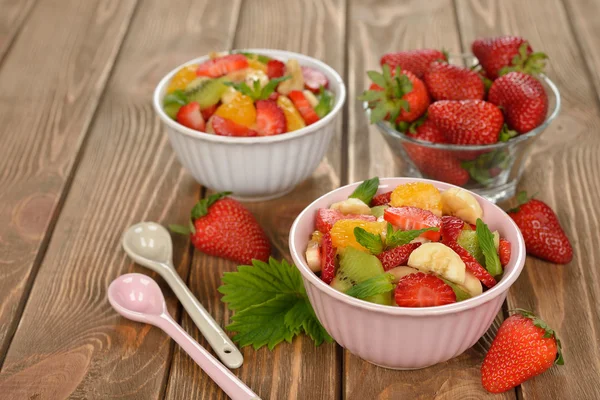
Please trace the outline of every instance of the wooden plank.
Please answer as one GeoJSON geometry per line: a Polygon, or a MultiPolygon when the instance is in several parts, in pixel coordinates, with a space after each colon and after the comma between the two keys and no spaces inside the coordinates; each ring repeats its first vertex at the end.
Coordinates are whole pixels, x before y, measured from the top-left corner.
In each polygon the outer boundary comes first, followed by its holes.
{"type": "MultiPolygon", "coordinates": [[[[355,99],[369,84],[365,71],[379,68],[379,59],[384,53],[414,48],[446,48],[452,53],[461,53],[461,47],[454,14],[453,2],[449,0],[440,0],[425,2],[415,0],[401,1],[356,0],[350,2],[349,51],[349,99],[355,99]]],[[[490,331],[472,348],[457,358],[426,369],[413,371],[393,371],[371,365],[346,351],[344,357],[345,394],[348,400],[373,398],[390,399],[415,399],[496,398],[515,399],[514,391],[498,396],[492,396],[485,391],[480,382],[480,364],[501,319],[500,315],[490,331]]],[[[349,122],[349,182],[358,181],[374,176],[397,176],[400,170],[386,143],[375,127],[370,127],[361,105],[355,101],[350,103],[349,122]]]]}
{"type": "Polygon", "coordinates": [[[134,1],[94,2],[65,1],[60,2],[41,0],[33,10],[0,70],[0,86],[2,90],[0,113],[0,135],[3,140],[0,152],[0,258],[0,326],[7,327],[0,330],[0,360],[1,364],[21,313],[48,240],[65,192],[68,187],[78,152],[99,100],[134,9],[134,1]]]}
{"type": "Polygon", "coordinates": [[[10,47],[14,39],[27,17],[32,8],[35,3],[35,0],[24,0],[20,1],[10,0],[0,0],[0,9],[2,12],[0,15],[0,62],[2,61],[6,53],[10,47]]]}
{"type": "Polygon", "coordinates": [[[568,266],[557,266],[532,258],[528,258],[524,271],[510,292],[508,300],[509,308],[521,307],[533,310],[543,317],[560,335],[565,351],[566,366],[555,368],[521,385],[523,399],[547,399],[551,398],[594,399],[600,398],[600,387],[597,383],[600,376],[600,289],[598,285],[600,273],[595,266],[600,255],[595,239],[600,213],[593,202],[600,192],[600,182],[597,172],[597,153],[600,146],[600,139],[596,133],[600,127],[600,111],[585,67],[587,55],[580,52],[570,26],[580,21],[569,21],[562,3],[557,0],[538,0],[524,1],[508,0],[499,2],[458,1],[458,13],[462,36],[466,49],[474,38],[507,33],[518,34],[528,39],[534,48],[546,52],[550,58],[547,72],[561,90],[563,106],[560,116],[541,136],[535,145],[530,163],[520,186],[548,203],[557,213],[562,225],[574,246],[574,259],[568,266]]]}
{"type": "MultiPolygon", "coordinates": [[[[275,2],[267,0],[254,0],[243,3],[234,46],[240,48],[250,47],[281,48],[302,53],[321,59],[341,73],[344,69],[344,46],[345,4],[342,0],[285,2],[275,2]],[[256,21],[270,21],[265,24],[256,21]]],[[[291,344],[281,344],[272,352],[265,348],[255,351],[246,347],[243,352],[245,358],[244,365],[234,372],[264,399],[339,399],[341,386],[339,353],[335,344],[325,344],[316,348],[310,339],[300,337],[291,344]]],[[[267,202],[247,204],[267,232],[274,248],[274,256],[290,259],[287,242],[289,229],[293,221],[300,211],[314,199],[339,185],[340,181],[341,144],[341,129],[338,129],[337,138],[331,145],[328,155],[311,178],[303,183],[287,196],[267,202]]],[[[227,325],[230,314],[221,301],[216,289],[220,285],[223,272],[235,269],[236,264],[195,252],[189,283],[192,290],[221,325],[227,325]]],[[[166,398],[171,399],[190,398],[227,399],[224,393],[186,356],[176,349],[166,398]]],[[[185,328],[205,346],[206,342],[200,338],[190,319],[184,314],[183,323],[185,328]]]]}
{"type": "MultiPolygon", "coordinates": [[[[177,7],[160,0],[148,0],[139,5],[105,95],[97,114],[70,192],[67,198],[0,376],[0,394],[10,399],[51,398],[101,398],[154,399],[163,397],[174,343],[164,334],[148,325],[129,322],[117,315],[106,300],[106,290],[110,282],[119,275],[133,271],[149,274],[147,270],[133,265],[121,250],[120,237],[126,227],[138,221],[153,220],[165,223],[184,219],[200,188],[178,163],[149,100],[158,80],[175,65],[203,52],[230,44],[239,1],[221,2],[220,7],[212,7],[209,1],[196,0],[179,3],[177,7]]],[[[188,239],[175,237],[175,262],[181,275],[187,279],[190,261],[188,239]]],[[[171,312],[178,318],[177,303],[170,291],[163,285],[171,312]]],[[[95,19],[106,16],[98,10],[95,19]]]]}

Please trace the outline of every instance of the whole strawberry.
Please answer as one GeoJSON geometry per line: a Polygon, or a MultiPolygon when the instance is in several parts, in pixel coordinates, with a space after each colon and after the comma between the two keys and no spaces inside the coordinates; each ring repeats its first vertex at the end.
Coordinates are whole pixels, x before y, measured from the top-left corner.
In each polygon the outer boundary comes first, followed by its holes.
{"type": "Polygon", "coordinates": [[[502,113],[498,107],[488,102],[481,100],[463,100],[459,101],[447,100],[443,100],[431,104],[428,109],[428,116],[442,132],[450,143],[469,145],[492,144],[498,142],[500,132],[504,123],[504,119],[502,113]]]}
{"type": "Polygon", "coordinates": [[[424,75],[424,81],[433,99],[438,100],[465,100],[469,99],[482,100],[485,93],[483,80],[476,72],[468,68],[450,64],[444,62],[434,61],[424,75]]]}
{"type": "Polygon", "coordinates": [[[521,192],[517,197],[519,204],[517,208],[508,211],[508,215],[512,218],[521,231],[524,239],[527,253],[537,257],[543,259],[559,264],[566,264],[571,261],[573,254],[573,250],[569,240],[561,227],[557,217],[553,210],[545,203],[536,199],[528,199],[526,192],[521,192]]]}
{"type": "Polygon", "coordinates": [[[502,36],[498,37],[479,39],[475,40],[472,45],[472,51],[485,71],[488,78],[493,80],[506,73],[512,71],[521,71],[530,74],[541,73],[544,67],[544,61],[548,57],[543,53],[533,53],[532,48],[526,40],[517,36],[502,36]]]}
{"type": "Polygon", "coordinates": [[[411,72],[419,78],[422,78],[425,72],[433,61],[440,60],[447,61],[447,55],[441,51],[433,49],[420,49],[389,53],[381,57],[380,63],[383,67],[384,64],[388,64],[393,71],[398,67],[411,72]]]}
{"type": "Polygon", "coordinates": [[[510,72],[495,80],[489,91],[488,101],[502,108],[509,128],[514,130],[521,134],[532,130],[543,123],[548,109],[548,100],[547,95],[542,85],[537,79],[530,75],[520,72],[510,72]]]}
{"type": "Polygon", "coordinates": [[[430,98],[424,83],[411,72],[405,70],[401,70],[398,66],[393,74],[387,64],[382,67],[383,73],[368,70],[367,74],[373,82],[368,91],[367,89],[358,99],[368,102],[371,109],[371,123],[376,123],[384,119],[397,123],[404,122],[411,122],[416,120],[423,115],[430,103],[430,98]]]}
{"type": "MultiPolygon", "coordinates": [[[[469,173],[461,167],[461,162],[449,151],[425,147],[425,145],[406,142],[403,145],[406,151],[421,173],[426,175],[434,179],[461,186],[467,183],[469,179],[469,173]]],[[[432,143],[447,143],[446,138],[431,120],[427,120],[413,130],[415,131],[410,136],[416,139],[432,143]]]]}
{"type": "Polygon", "coordinates": [[[177,233],[191,233],[191,242],[197,249],[206,254],[224,258],[243,264],[251,264],[252,259],[268,262],[271,250],[267,236],[254,217],[240,202],[226,196],[231,193],[224,192],[212,195],[198,202],[191,211],[191,227],[185,227],[174,225],[170,226],[171,230],[177,233]]]}
{"type": "Polygon", "coordinates": [[[543,321],[530,312],[523,310],[518,310],[517,314],[512,315],[503,322],[484,360],[481,368],[482,382],[485,389],[492,393],[501,393],[511,389],[549,369],[554,364],[563,365],[564,361],[562,357],[560,341],[553,330],[543,321]]]}

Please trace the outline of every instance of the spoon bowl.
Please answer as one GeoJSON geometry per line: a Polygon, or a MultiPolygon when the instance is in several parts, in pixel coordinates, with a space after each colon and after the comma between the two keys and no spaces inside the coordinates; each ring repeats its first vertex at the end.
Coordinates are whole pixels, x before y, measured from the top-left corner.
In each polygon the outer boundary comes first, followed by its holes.
{"type": "Polygon", "coordinates": [[[123,236],[122,243],[125,250],[130,257],[140,264],[149,261],[153,261],[161,263],[167,263],[171,261],[173,251],[171,238],[169,233],[162,225],[152,222],[143,222],[134,225],[127,229],[123,236]]]}
{"type": "Polygon", "coordinates": [[[111,304],[121,315],[129,319],[141,322],[148,322],[148,315],[158,317],[166,311],[166,303],[160,288],[156,282],[145,275],[137,274],[127,274],[118,278],[111,283],[108,289],[108,297],[111,304]]]}

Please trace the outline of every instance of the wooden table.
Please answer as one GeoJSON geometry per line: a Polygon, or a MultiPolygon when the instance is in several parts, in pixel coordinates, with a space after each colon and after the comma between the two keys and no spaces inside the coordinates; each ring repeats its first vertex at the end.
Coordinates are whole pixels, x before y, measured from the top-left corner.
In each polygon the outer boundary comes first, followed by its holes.
{"type": "MultiPolygon", "coordinates": [[[[203,190],[178,163],[149,101],[157,81],[174,66],[211,50],[251,47],[280,48],[304,53],[322,59],[342,74],[348,86],[348,100],[327,157],[312,177],[282,199],[248,205],[268,232],[278,257],[288,257],[287,232],[297,213],[316,197],[340,185],[374,176],[394,176],[398,170],[380,135],[369,125],[355,98],[367,84],[365,70],[378,67],[379,56],[386,51],[424,47],[445,48],[453,52],[468,51],[473,38],[504,33],[520,34],[551,57],[548,73],[563,93],[563,112],[537,143],[521,186],[553,206],[575,248],[574,261],[563,267],[529,258],[521,277],[511,290],[506,306],[533,309],[562,335],[566,363],[502,395],[488,395],[480,385],[480,364],[503,315],[474,347],[452,361],[419,371],[389,371],[366,363],[333,343],[316,348],[304,337],[271,351],[244,349],[245,365],[235,372],[264,399],[568,399],[600,399],[600,250],[598,244],[600,181],[600,72],[600,0],[406,1],[355,0],[293,1],[251,0],[136,0],[0,0],[0,399],[225,399],[224,394],[158,329],[121,319],[106,301],[106,287],[118,275],[132,271],[149,272],[131,263],[119,246],[123,229],[137,221],[182,222],[203,190]]],[[[175,260],[179,273],[220,324],[231,317],[216,293],[223,272],[235,269],[235,264],[194,252],[186,238],[176,238],[175,260]]],[[[203,343],[190,320],[165,286],[171,311],[189,332],[203,343]]]]}

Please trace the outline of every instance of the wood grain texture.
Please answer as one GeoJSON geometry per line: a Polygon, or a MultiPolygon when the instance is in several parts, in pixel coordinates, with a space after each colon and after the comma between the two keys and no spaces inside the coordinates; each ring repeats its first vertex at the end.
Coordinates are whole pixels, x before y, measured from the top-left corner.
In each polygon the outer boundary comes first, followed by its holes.
{"type": "Polygon", "coordinates": [[[29,291],[33,277],[41,260],[65,190],[68,186],[76,157],[104,87],[134,9],[134,1],[58,1],[40,0],[36,5],[0,69],[0,85],[2,92],[0,99],[0,134],[2,141],[0,148],[0,271],[0,326],[7,327],[0,330],[0,364],[3,359],[29,291]]]}
{"type": "MultiPolygon", "coordinates": [[[[133,271],[149,274],[148,270],[132,265],[120,247],[120,237],[126,227],[139,221],[152,220],[164,223],[184,220],[188,214],[188,205],[198,198],[199,187],[177,162],[159,120],[155,115],[150,102],[151,95],[160,78],[177,64],[216,47],[227,46],[233,30],[224,22],[230,13],[236,14],[236,2],[230,3],[231,7],[210,7],[210,2],[194,0],[175,7],[161,0],[149,0],[139,5],[120,54],[119,59],[93,124],[76,174],[10,349],[0,377],[0,397],[13,399],[116,398],[158,399],[164,396],[173,345],[171,340],[156,328],[123,320],[110,306],[106,298],[106,290],[110,282],[119,275],[133,271]]],[[[179,237],[175,239],[174,256],[179,272],[186,280],[190,263],[188,238],[179,237]]],[[[177,303],[169,290],[157,279],[164,289],[171,312],[178,319],[177,303]]]]}
{"type": "Polygon", "coordinates": [[[23,0],[19,1],[13,0],[0,0],[0,10],[3,10],[0,14],[0,63],[1,63],[6,53],[10,47],[15,37],[26,19],[36,0],[23,0]]]}
{"type": "MultiPolygon", "coordinates": [[[[461,53],[461,47],[452,0],[438,0],[430,2],[412,1],[367,1],[358,0],[350,2],[349,51],[349,98],[354,100],[369,84],[365,71],[373,69],[379,70],[379,58],[387,52],[421,48],[446,48],[452,53],[461,53]]],[[[502,395],[491,395],[484,390],[480,381],[480,365],[501,320],[500,315],[496,322],[484,337],[473,347],[459,357],[426,369],[414,371],[396,371],[384,369],[368,363],[346,351],[344,358],[345,395],[348,400],[373,399],[417,399],[496,398],[515,399],[515,393],[511,391],[502,395]]],[[[384,140],[375,127],[370,127],[360,103],[352,101],[349,110],[349,180],[353,182],[376,176],[397,176],[400,170],[395,159],[384,140]]]]}
{"type": "MultiPolygon", "coordinates": [[[[340,72],[344,71],[344,2],[336,0],[320,1],[276,2],[265,0],[245,1],[240,11],[239,21],[233,48],[278,48],[298,52],[321,59],[340,72]],[[265,24],[256,21],[270,21],[265,24]]],[[[248,348],[243,349],[245,360],[243,366],[234,372],[263,399],[334,399],[340,397],[340,374],[341,370],[338,347],[334,344],[324,344],[316,348],[310,339],[303,337],[294,340],[292,344],[281,344],[272,352],[265,348],[255,351],[248,348]]],[[[314,199],[340,185],[341,132],[339,128],[326,159],[322,162],[313,176],[284,197],[266,202],[246,204],[266,230],[273,245],[275,257],[290,259],[287,243],[289,228],[300,211],[314,199]]],[[[189,283],[191,289],[221,325],[227,325],[230,316],[217,291],[223,272],[235,270],[236,264],[195,252],[189,283]]],[[[175,353],[166,398],[171,399],[189,398],[208,399],[227,399],[224,393],[185,355],[178,348],[175,353]]],[[[206,347],[206,342],[200,338],[190,319],[184,315],[183,326],[206,347]]]]}
{"type": "Polygon", "coordinates": [[[509,33],[521,35],[529,40],[534,48],[545,51],[550,57],[547,73],[560,89],[563,100],[563,108],[559,117],[541,136],[535,145],[531,161],[520,186],[549,204],[557,213],[562,225],[574,246],[574,259],[568,266],[553,265],[530,257],[521,276],[509,293],[509,308],[521,307],[533,310],[558,332],[563,343],[566,363],[564,367],[557,367],[521,385],[522,399],[595,399],[600,398],[600,350],[598,346],[600,339],[600,289],[598,282],[600,273],[596,267],[600,255],[596,241],[596,233],[600,216],[594,201],[600,195],[600,182],[597,175],[600,140],[597,134],[600,127],[600,114],[596,97],[585,68],[584,54],[580,53],[570,25],[579,21],[569,21],[562,2],[535,0],[525,2],[510,0],[499,2],[459,1],[458,14],[465,47],[476,37],[509,33]]]}

